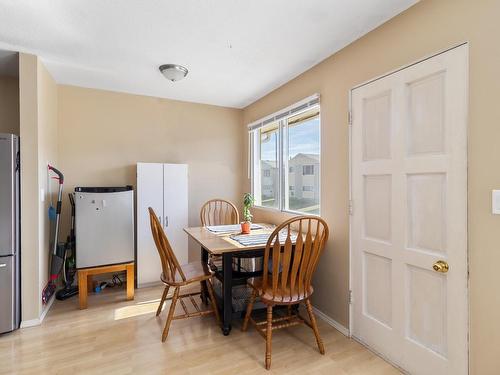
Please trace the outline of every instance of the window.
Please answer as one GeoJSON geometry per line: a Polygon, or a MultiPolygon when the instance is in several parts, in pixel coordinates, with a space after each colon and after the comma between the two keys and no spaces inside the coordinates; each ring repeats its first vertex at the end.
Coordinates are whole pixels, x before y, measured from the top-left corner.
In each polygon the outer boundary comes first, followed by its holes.
{"type": "Polygon", "coordinates": [[[252,188],[256,201],[256,205],[288,211],[294,211],[307,214],[320,214],[320,117],[319,98],[307,100],[305,104],[298,104],[287,111],[279,113],[262,121],[249,125],[251,137],[251,164],[252,188]]]}
{"type": "Polygon", "coordinates": [[[313,175],[314,173],[314,165],[304,165],[303,168],[303,175],[313,175]]]}
{"type": "Polygon", "coordinates": [[[260,170],[260,193],[256,198],[260,205],[267,207],[279,208],[279,191],[278,150],[279,136],[278,131],[279,127],[277,123],[273,123],[264,127],[263,127],[257,131],[258,139],[258,144],[260,152],[259,159],[258,170],[260,170]]]}

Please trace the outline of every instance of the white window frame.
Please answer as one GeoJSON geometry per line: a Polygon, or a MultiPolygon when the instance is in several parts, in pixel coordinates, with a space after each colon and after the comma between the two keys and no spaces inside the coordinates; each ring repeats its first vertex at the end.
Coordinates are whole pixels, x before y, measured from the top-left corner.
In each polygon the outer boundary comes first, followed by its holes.
{"type": "Polygon", "coordinates": [[[248,125],[249,135],[249,151],[248,155],[249,159],[249,175],[251,186],[251,191],[254,197],[261,197],[261,178],[260,173],[256,173],[259,169],[260,158],[255,158],[255,155],[260,155],[260,150],[259,129],[271,123],[278,122],[278,158],[277,162],[279,166],[278,171],[278,204],[278,208],[259,205],[255,206],[266,210],[286,212],[303,216],[304,212],[284,208],[289,206],[288,175],[288,134],[287,120],[289,117],[296,116],[318,107],[320,119],[320,132],[319,175],[319,213],[309,215],[320,216],[322,209],[321,175],[322,163],[321,134],[321,116],[320,99],[319,94],[315,94],[282,110],[252,123],[248,125]]]}

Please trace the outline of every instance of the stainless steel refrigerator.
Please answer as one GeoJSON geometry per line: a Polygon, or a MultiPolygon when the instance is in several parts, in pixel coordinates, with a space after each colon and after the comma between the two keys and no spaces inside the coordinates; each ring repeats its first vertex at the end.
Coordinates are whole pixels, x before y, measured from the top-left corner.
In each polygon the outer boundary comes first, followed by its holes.
{"type": "Polygon", "coordinates": [[[18,329],[21,316],[20,285],[20,194],[19,190],[20,180],[19,138],[11,134],[0,134],[0,334],[18,329]]]}

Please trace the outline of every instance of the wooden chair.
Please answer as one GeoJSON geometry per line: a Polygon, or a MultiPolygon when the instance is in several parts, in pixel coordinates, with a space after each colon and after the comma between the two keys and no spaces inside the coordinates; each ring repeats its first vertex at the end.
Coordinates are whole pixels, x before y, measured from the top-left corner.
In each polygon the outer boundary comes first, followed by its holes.
{"type": "MultiPolygon", "coordinates": [[[[237,207],[231,202],[223,199],[215,198],[217,199],[212,199],[204,203],[200,211],[200,220],[202,226],[221,225],[239,224],[239,213],[237,207]]],[[[222,256],[218,255],[211,255],[210,258],[209,263],[213,267],[215,263],[221,261],[222,256]]],[[[208,302],[206,296],[207,296],[207,292],[203,286],[201,298],[206,305],[208,302]]]]}
{"type": "Polygon", "coordinates": [[[266,340],[266,348],[265,365],[266,369],[270,369],[271,363],[271,342],[273,330],[304,323],[313,330],[320,353],[325,354],[324,346],[320,336],[310,300],[313,290],[311,281],[319,259],[329,235],[329,230],[325,221],[321,218],[309,216],[299,216],[286,221],[277,227],[271,235],[266,245],[264,256],[264,270],[268,270],[271,262],[272,272],[264,272],[263,276],[249,279],[248,284],[253,288],[241,331],[246,331],[249,320],[266,340]],[[263,322],[256,322],[251,317],[253,305],[257,295],[267,307],[267,320],[263,322]],[[292,309],[292,305],[297,305],[304,301],[310,321],[302,318],[297,310],[292,309]],[[288,305],[287,314],[273,319],[273,306],[288,305]],[[297,237],[295,246],[292,238],[296,235],[297,237]]]}
{"type": "Polygon", "coordinates": [[[168,335],[170,325],[172,320],[206,315],[214,313],[219,326],[220,324],[220,318],[216,303],[213,287],[210,281],[212,274],[207,265],[200,261],[189,263],[181,267],[178,262],[160,223],[153,209],[149,206],[150,221],[152,233],[162,264],[162,269],[161,280],[165,286],[156,314],[157,317],[161,312],[170,287],[174,287],[174,291],[166,323],[162,335],[162,341],[164,342],[168,335]],[[198,282],[208,291],[212,307],[210,310],[201,310],[193,297],[201,292],[188,293],[180,295],[180,288],[198,282]],[[188,312],[186,305],[182,298],[189,298],[191,301],[196,311],[192,313],[188,312]],[[179,301],[185,313],[174,317],[176,304],[179,301]]]}
{"type": "Polygon", "coordinates": [[[202,226],[220,225],[239,224],[239,214],[236,206],[232,202],[222,199],[213,199],[206,202],[202,207],[200,213],[200,218],[202,226]]]}

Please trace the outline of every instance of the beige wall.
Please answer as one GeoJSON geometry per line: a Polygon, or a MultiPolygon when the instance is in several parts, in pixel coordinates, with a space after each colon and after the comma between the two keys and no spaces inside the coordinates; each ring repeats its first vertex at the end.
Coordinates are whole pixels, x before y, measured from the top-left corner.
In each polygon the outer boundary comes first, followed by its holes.
{"type": "MultiPolygon", "coordinates": [[[[348,282],[349,278],[348,207],[348,92],[353,86],[426,56],[466,41],[470,41],[469,171],[469,246],[470,268],[470,333],[471,373],[480,375],[497,374],[500,368],[500,292],[500,272],[496,269],[500,261],[500,216],[491,216],[490,205],[491,189],[500,188],[500,154],[498,144],[500,137],[500,107],[497,103],[500,90],[498,71],[500,64],[499,22],[500,2],[493,0],[430,0],[421,2],[250,106],[244,109],[244,124],[248,123],[316,92],[321,94],[322,154],[322,213],[333,231],[315,280],[317,293],[314,302],[318,308],[342,324],[348,326],[348,282]]],[[[268,211],[257,211],[256,219],[265,220],[270,216],[268,211]]],[[[245,176],[244,185],[248,189],[249,183],[245,176]]],[[[282,219],[273,215],[275,221],[282,219]]]]}
{"type": "Polygon", "coordinates": [[[10,133],[19,135],[19,80],[17,77],[5,76],[0,76],[0,133],[10,133]]]}
{"type": "MultiPolygon", "coordinates": [[[[51,224],[48,219],[48,210],[50,203],[48,184],[51,184],[51,192],[54,208],[56,204],[57,182],[48,178],[47,164],[52,164],[57,166],[58,156],[58,129],[57,125],[58,115],[58,92],[57,85],[41,62],[39,61],[37,66],[38,92],[38,185],[39,192],[43,188],[44,201],[39,200],[39,224],[39,287],[41,291],[47,284],[49,278],[49,274],[50,230],[51,224]]],[[[40,301],[39,309],[42,313],[45,308],[40,301]]],[[[60,236],[59,238],[64,241],[66,237],[60,236]]]]}
{"type": "MultiPolygon", "coordinates": [[[[242,114],[241,110],[141,96],[65,86],[59,86],[59,166],[66,177],[65,192],[71,192],[75,186],[97,186],[136,185],[136,162],[147,162],[185,163],[189,165],[189,225],[199,225],[199,211],[203,202],[217,196],[240,202],[242,167],[244,155],[241,133],[242,114]]],[[[69,202],[64,198],[63,232],[67,233],[69,202]]],[[[199,250],[194,244],[190,244],[190,258],[199,258],[199,250]]]]}
{"type": "Polygon", "coordinates": [[[21,282],[22,318],[23,322],[40,318],[39,304],[40,299],[39,286],[39,246],[38,183],[39,179],[38,170],[38,133],[37,68],[38,60],[36,56],[21,53],[19,57],[20,103],[20,119],[21,186],[21,271],[22,277],[21,282]]]}
{"type": "Polygon", "coordinates": [[[57,155],[57,86],[42,64],[35,55],[21,54],[19,60],[20,133],[21,145],[21,207],[22,305],[22,319],[24,323],[31,320],[38,320],[46,307],[42,305],[41,294],[48,280],[49,244],[47,205],[49,199],[46,195],[41,203],[41,188],[47,193],[47,161],[55,160],[57,155]]]}

